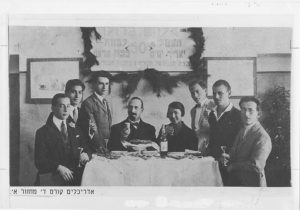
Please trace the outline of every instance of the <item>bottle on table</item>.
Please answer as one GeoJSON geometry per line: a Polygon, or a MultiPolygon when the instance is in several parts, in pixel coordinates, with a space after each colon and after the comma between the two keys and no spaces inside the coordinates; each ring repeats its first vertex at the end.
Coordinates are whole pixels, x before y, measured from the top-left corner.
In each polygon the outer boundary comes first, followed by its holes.
{"type": "Polygon", "coordinates": [[[168,150],[168,143],[166,129],[164,124],[163,124],[161,129],[160,144],[160,154],[162,158],[165,158],[167,156],[168,150]]]}

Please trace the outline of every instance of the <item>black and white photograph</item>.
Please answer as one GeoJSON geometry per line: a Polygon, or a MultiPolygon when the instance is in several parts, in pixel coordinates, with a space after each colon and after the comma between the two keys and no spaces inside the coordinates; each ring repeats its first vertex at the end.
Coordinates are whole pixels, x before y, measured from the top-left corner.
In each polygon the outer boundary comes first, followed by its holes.
{"type": "MultiPolygon", "coordinates": [[[[142,203],[148,207],[170,207],[175,203],[164,199],[175,192],[201,189],[202,195],[207,191],[210,196],[219,190],[218,197],[229,190],[238,194],[244,190],[255,192],[273,189],[293,189],[296,183],[293,179],[292,106],[292,84],[294,48],[294,27],[290,25],[270,26],[214,26],[193,22],[186,24],[163,24],[155,23],[135,24],[130,23],[115,24],[119,18],[130,18],[120,15],[112,15],[112,24],[97,22],[100,17],[87,24],[41,24],[18,24],[18,20],[8,26],[9,140],[9,187],[17,189],[80,189],[96,189],[100,195],[108,194],[108,198],[112,198],[111,189],[120,189],[118,196],[124,196],[122,189],[149,191],[156,204],[142,203]]],[[[224,209],[245,204],[232,203],[225,205],[224,209]]],[[[169,22],[168,16],[162,16],[162,20],[169,22]]],[[[214,208],[221,207],[215,203],[214,208]]],[[[54,16],[46,16],[51,20],[54,16]]]]}
{"type": "Polygon", "coordinates": [[[292,28],[240,28],[228,27],[224,28],[126,27],[43,27],[13,26],[9,28],[10,86],[11,127],[18,128],[11,131],[10,185],[15,186],[78,186],[254,186],[258,187],[277,186],[291,186],[290,163],[290,98],[291,52],[292,28]],[[44,99],[49,98],[48,103],[36,99],[44,99]],[[67,60],[75,57],[79,58],[75,61],[67,60]],[[33,102],[25,100],[29,96],[33,102]]]}

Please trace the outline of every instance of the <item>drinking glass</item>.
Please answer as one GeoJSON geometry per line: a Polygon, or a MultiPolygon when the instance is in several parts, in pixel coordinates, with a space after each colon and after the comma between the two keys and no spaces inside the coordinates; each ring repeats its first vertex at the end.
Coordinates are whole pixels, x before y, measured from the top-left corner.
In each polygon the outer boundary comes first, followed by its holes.
{"type": "Polygon", "coordinates": [[[83,151],[83,147],[79,147],[77,148],[79,152],[79,159],[78,168],[81,168],[82,166],[80,162],[80,156],[83,151]]]}
{"type": "MultiPolygon", "coordinates": [[[[227,146],[220,146],[221,150],[222,150],[222,154],[226,154],[226,152],[227,146]]],[[[229,162],[225,160],[223,164],[225,165],[223,166],[227,166],[227,162],[229,162]]]]}
{"type": "Polygon", "coordinates": [[[107,146],[109,139],[107,138],[104,139],[105,143],[105,148],[108,149],[107,146]]]}

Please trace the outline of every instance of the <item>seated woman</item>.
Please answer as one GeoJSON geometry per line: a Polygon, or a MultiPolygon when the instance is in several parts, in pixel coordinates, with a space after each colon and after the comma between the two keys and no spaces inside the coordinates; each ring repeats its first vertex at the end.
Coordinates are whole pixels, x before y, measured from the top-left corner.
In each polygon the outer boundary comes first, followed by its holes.
{"type": "MultiPolygon", "coordinates": [[[[186,148],[187,149],[193,150],[197,150],[197,139],[194,131],[190,128],[186,126],[182,119],[185,113],[185,110],[183,104],[179,102],[176,101],[169,104],[168,109],[167,116],[170,120],[170,124],[166,125],[166,131],[168,143],[168,152],[184,152],[186,148]]],[[[158,144],[160,141],[161,133],[161,129],[158,137],[157,142],[158,144]]]]}

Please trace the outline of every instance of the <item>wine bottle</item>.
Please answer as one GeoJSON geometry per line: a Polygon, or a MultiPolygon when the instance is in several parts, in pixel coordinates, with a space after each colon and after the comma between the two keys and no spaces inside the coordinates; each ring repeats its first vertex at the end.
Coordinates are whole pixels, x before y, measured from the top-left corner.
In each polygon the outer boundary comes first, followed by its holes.
{"type": "Polygon", "coordinates": [[[165,158],[167,156],[168,150],[168,144],[167,135],[165,127],[165,125],[163,124],[161,129],[160,144],[160,154],[162,158],[165,158]]]}

